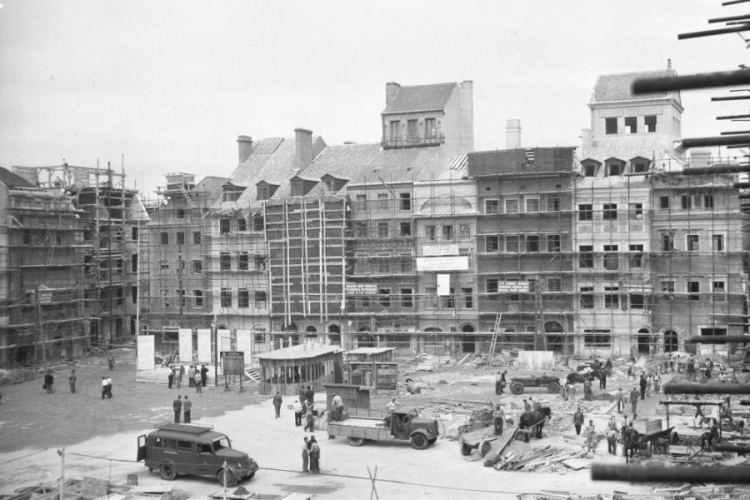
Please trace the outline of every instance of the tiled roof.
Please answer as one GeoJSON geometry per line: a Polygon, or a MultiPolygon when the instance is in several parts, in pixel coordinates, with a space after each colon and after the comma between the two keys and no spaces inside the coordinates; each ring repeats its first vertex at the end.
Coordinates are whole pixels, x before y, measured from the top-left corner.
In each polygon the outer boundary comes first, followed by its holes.
{"type": "Polygon", "coordinates": [[[680,103],[680,93],[677,91],[659,92],[647,94],[633,95],[631,90],[633,82],[637,79],[642,78],[676,76],[676,72],[672,69],[667,69],[658,71],[603,75],[599,76],[595,85],[592,97],[592,103],[597,103],[617,101],[639,100],[670,97],[671,95],[680,103]]]}
{"type": "Polygon", "coordinates": [[[32,188],[37,187],[27,180],[20,176],[4,168],[0,167],[0,182],[10,188],[32,188]]]}
{"type": "Polygon", "coordinates": [[[443,110],[457,84],[455,83],[445,83],[441,84],[422,85],[412,86],[401,86],[398,91],[395,97],[388,102],[385,109],[381,114],[384,115],[401,113],[443,110]]]}
{"type": "Polygon", "coordinates": [[[538,148],[516,149],[468,153],[468,166],[467,170],[469,176],[481,176],[511,174],[531,174],[541,172],[572,172],[575,164],[573,152],[575,148],[569,147],[556,147],[552,148],[538,148]]]}
{"type": "MultiPolygon", "coordinates": [[[[253,181],[258,171],[262,170],[265,165],[284,142],[284,138],[270,138],[264,139],[253,145],[253,149],[251,153],[245,161],[239,164],[230,176],[234,184],[247,186],[254,183],[253,181]]],[[[294,141],[291,139],[292,153],[294,155],[294,141]]],[[[284,146],[288,147],[290,141],[284,146]]]]}

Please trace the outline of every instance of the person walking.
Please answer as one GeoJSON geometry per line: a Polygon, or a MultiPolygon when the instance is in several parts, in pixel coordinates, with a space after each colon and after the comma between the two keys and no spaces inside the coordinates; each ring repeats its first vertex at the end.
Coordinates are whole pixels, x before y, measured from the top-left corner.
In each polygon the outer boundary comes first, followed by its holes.
{"type": "Polygon", "coordinates": [[[171,389],[173,385],[174,381],[174,371],[170,369],[168,376],[168,388],[171,389]]]}
{"type": "Polygon", "coordinates": [[[580,435],[581,428],[584,422],[584,416],[581,410],[580,406],[578,407],[577,407],[576,411],[573,416],[573,421],[577,436],[578,435],[580,435]]]}
{"type": "Polygon", "coordinates": [[[638,389],[634,386],[629,395],[633,415],[633,419],[637,419],[637,408],[639,393],[638,389]]]}
{"type": "Polygon", "coordinates": [[[305,426],[303,430],[306,431],[309,429],[309,431],[314,433],[314,412],[312,404],[308,404],[307,407],[306,418],[306,422],[305,426]]]}
{"type": "Polygon", "coordinates": [[[201,385],[206,388],[207,378],[208,368],[207,368],[204,363],[201,367],[200,371],[201,381],[201,385]]]}
{"type": "Polygon", "coordinates": [[[622,443],[623,455],[626,459],[626,463],[628,463],[632,457],[632,424],[629,425],[626,420],[622,425],[621,434],[621,439],[622,443]]]}
{"type": "Polygon", "coordinates": [[[275,411],[275,418],[280,418],[280,410],[282,402],[282,397],[277,389],[276,391],[273,398],[273,404],[275,411]]]}
{"type": "Polygon", "coordinates": [[[105,399],[107,395],[107,378],[103,376],[102,378],[101,387],[102,392],[101,393],[101,399],[105,399]]]}
{"type": "Polygon", "coordinates": [[[194,387],[195,381],[194,379],[196,371],[194,366],[190,365],[188,372],[187,371],[189,387],[194,387]]]}
{"type": "Polygon", "coordinates": [[[647,385],[647,381],[644,375],[645,374],[641,374],[639,383],[640,385],[640,394],[641,400],[645,400],[646,391],[647,385]]]}
{"type": "Polygon", "coordinates": [[[196,389],[196,393],[202,393],[202,381],[200,371],[199,373],[196,369],[196,372],[194,376],[194,385],[196,389]]]}
{"type": "Polygon", "coordinates": [[[695,374],[695,366],[694,362],[692,358],[689,358],[687,362],[687,373],[688,381],[694,381],[696,377],[695,374]]]}
{"type": "Polygon", "coordinates": [[[113,397],[112,390],[113,381],[112,381],[111,377],[106,377],[105,389],[105,393],[108,399],[110,399],[113,397]]]}
{"type": "Polygon", "coordinates": [[[600,373],[600,389],[605,390],[606,390],[607,378],[607,371],[605,370],[601,370],[600,373]]]}
{"type": "Polygon", "coordinates": [[[48,370],[44,377],[44,382],[43,387],[46,391],[47,394],[52,394],[54,391],[54,377],[51,370],[48,370]]]}
{"type": "Polygon", "coordinates": [[[320,447],[315,437],[311,435],[310,440],[312,443],[310,447],[310,468],[313,473],[320,473],[320,447]]]}
{"type": "Polygon", "coordinates": [[[528,399],[523,399],[524,412],[526,413],[531,412],[532,406],[531,408],[531,404],[526,400],[528,399]]]}
{"type": "Polygon", "coordinates": [[[617,395],[616,393],[617,409],[618,413],[621,414],[624,408],[624,401],[623,397],[622,388],[618,388],[617,395]]]}
{"type": "Polygon", "coordinates": [[[592,399],[592,384],[591,377],[587,377],[584,381],[583,385],[584,391],[584,397],[587,401],[592,399]]]}
{"type": "Polygon", "coordinates": [[[192,401],[190,401],[187,395],[185,395],[183,405],[184,423],[191,423],[191,419],[192,401]]]}
{"type": "Polygon", "coordinates": [[[174,418],[174,423],[180,423],[181,416],[183,404],[181,397],[181,396],[178,395],[177,400],[176,398],[173,402],[174,418]]]}
{"type": "Polygon", "coordinates": [[[75,373],[75,369],[72,369],[70,374],[68,378],[69,379],[69,383],[70,391],[72,394],[76,394],[76,387],[77,377],[75,373]]]}
{"type": "Polygon", "coordinates": [[[180,365],[178,369],[177,368],[176,379],[176,385],[177,389],[181,389],[182,378],[183,379],[185,375],[185,370],[184,365],[180,365]]]}
{"type": "Polygon", "coordinates": [[[596,434],[595,428],[592,420],[590,420],[588,425],[585,430],[584,434],[586,438],[587,451],[595,452],[595,441],[594,441],[596,434]]]}
{"type": "Polygon", "coordinates": [[[302,415],[303,409],[302,405],[299,400],[295,400],[293,407],[294,408],[295,424],[298,427],[302,425],[302,415]]]}
{"type": "Polygon", "coordinates": [[[612,455],[616,455],[616,439],[618,434],[618,430],[616,421],[614,415],[612,415],[607,428],[606,436],[608,447],[608,453],[612,455]]]}
{"type": "Polygon", "coordinates": [[[107,354],[109,370],[112,371],[114,370],[114,365],[115,363],[113,355],[111,351],[108,351],[108,356],[107,354]]]}
{"type": "Polygon", "coordinates": [[[314,394],[315,394],[311,386],[312,385],[308,385],[305,393],[305,397],[308,404],[309,405],[315,404],[314,403],[314,394]]]}
{"type": "Polygon", "coordinates": [[[303,439],[303,444],[301,449],[302,451],[302,472],[309,472],[309,457],[308,442],[308,438],[306,435],[303,439]]]}
{"type": "Polygon", "coordinates": [[[502,407],[499,402],[496,402],[493,412],[493,418],[495,435],[500,436],[503,434],[503,429],[505,416],[504,411],[502,407]]]}
{"type": "Polygon", "coordinates": [[[657,394],[660,392],[661,384],[661,378],[659,374],[660,373],[655,373],[653,377],[654,392],[657,394]]]}

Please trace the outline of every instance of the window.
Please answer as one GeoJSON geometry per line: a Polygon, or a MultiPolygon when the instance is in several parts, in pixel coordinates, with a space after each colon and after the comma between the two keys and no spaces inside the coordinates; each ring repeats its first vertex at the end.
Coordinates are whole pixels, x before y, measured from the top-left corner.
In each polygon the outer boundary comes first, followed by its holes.
{"type": "Polygon", "coordinates": [[[670,198],[667,196],[663,196],[659,197],[659,208],[663,210],[668,210],[670,207],[670,198]]]}
{"type": "Polygon", "coordinates": [[[356,237],[361,238],[368,238],[368,229],[367,222],[363,221],[355,221],[355,230],[354,232],[356,237]]]}
{"type": "Polygon", "coordinates": [[[388,210],[388,194],[386,193],[378,193],[377,196],[377,210],[388,210]]]}
{"type": "Polygon", "coordinates": [[[692,301],[696,301],[700,300],[700,282],[696,281],[688,281],[687,284],[688,300],[692,301]]]}
{"type": "Polygon", "coordinates": [[[713,250],[716,251],[724,251],[724,235],[720,234],[713,234],[712,237],[713,250]]]}
{"type": "Polygon", "coordinates": [[[631,269],[636,268],[641,268],[643,263],[643,256],[644,246],[640,244],[635,245],[629,245],[630,254],[629,259],[629,264],[631,269]]]}
{"type": "Polygon", "coordinates": [[[583,168],[583,173],[585,177],[595,177],[597,172],[598,164],[597,162],[588,161],[581,164],[583,168]]]}
{"type": "Polygon", "coordinates": [[[464,301],[464,308],[468,309],[472,309],[473,307],[473,289],[471,288],[461,288],[461,294],[463,295],[464,301]]]}
{"type": "Polygon", "coordinates": [[[256,309],[257,308],[266,308],[267,306],[266,292],[264,291],[256,291],[254,295],[254,300],[256,309]]]}
{"type": "Polygon", "coordinates": [[[410,211],[411,209],[411,197],[410,193],[400,193],[400,209],[404,211],[410,211]]]}
{"type": "Polygon", "coordinates": [[[176,212],[176,219],[185,219],[186,215],[186,213],[185,209],[177,209],[176,212]]]}
{"type": "Polygon", "coordinates": [[[657,118],[655,115],[648,115],[644,117],[645,127],[645,131],[648,133],[654,133],[656,132],[656,128],[657,118]]]}
{"type": "Polygon", "coordinates": [[[470,225],[466,224],[461,224],[459,227],[459,237],[462,241],[463,240],[469,239],[471,235],[470,230],[470,225]]]}
{"type": "Polygon", "coordinates": [[[413,272],[413,262],[411,254],[402,254],[400,260],[400,272],[403,274],[408,274],[413,272]]]}
{"type": "Polygon", "coordinates": [[[202,261],[200,260],[193,260],[192,263],[192,272],[195,273],[201,273],[202,271],[202,261]]]}
{"type": "Polygon", "coordinates": [[[506,252],[519,252],[520,246],[520,237],[517,235],[509,235],[505,237],[506,248],[506,252]]]}
{"type": "Polygon", "coordinates": [[[264,231],[264,216],[261,214],[256,214],[254,215],[253,216],[253,231],[260,232],[264,231]]]}
{"type": "Polygon", "coordinates": [[[192,233],[193,237],[193,244],[201,245],[201,233],[198,231],[192,233]]]}
{"type": "Polygon", "coordinates": [[[579,296],[580,300],[580,309],[593,309],[595,304],[594,287],[587,286],[585,287],[580,287],[580,292],[579,296]]]}
{"type": "Polygon", "coordinates": [[[547,235],[547,252],[561,252],[561,235],[547,235]]]}
{"type": "Polygon", "coordinates": [[[604,297],[605,303],[605,308],[614,309],[619,308],[619,287],[605,287],[605,293],[604,297]]]}
{"type": "Polygon", "coordinates": [[[724,281],[715,281],[712,283],[713,299],[715,301],[726,301],[726,290],[724,281]]]}
{"type": "Polygon", "coordinates": [[[389,274],[390,272],[390,260],[387,260],[387,256],[385,259],[381,259],[377,261],[375,266],[377,274],[389,274]]]}
{"type": "Polygon", "coordinates": [[[647,173],[650,165],[650,161],[644,158],[635,158],[630,161],[631,167],[631,173],[647,173]]]}
{"type": "Polygon", "coordinates": [[[687,251],[700,251],[700,235],[688,234],[687,237],[687,251]]]}
{"type": "Polygon", "coordinates": [[[269,187],[270,186],[264,185],[257,185],[256,197],[258,201],[268,200],[270,196],[269,187]]]}
{"type": "Polygon", "coordinates": [[[415,143],[419,141],[418,128],[417,130],[418,122],[416,119],[409,119],[407,122],[407,139],[409,143],[415,143]]]}
{"type": "Polygon", "coordinates": [[[625,117],[624,123],[625,125],[625,132],[629,134],[636,134],[637,132],[637,117],[625,117]]]}
{"type": "Polygon", "coordinates": [[[499,201],[497,200],[485,200],[485,213],[488,214],[495,214],[499,213],[499,201]]]}
{"type": "Polygon", "coordinates": [[[558,197],[548,197],[546,200],[546,209],[547,211],[556,212],[560,211],[560,198],[558,197]]]}
{"type": "Polygon", "coordinates": [[[231,256],[229,252],[221,252],[220,255],[220,270],[230,270],[231,268],[231,256]]]}
{"type": "Polygon", "coordinates": [[[562,288],[562,282],[561,278],[549,278],[547,281],[547,291],[550,292],[561,292],[562,288]]]}
{"type": "Polygon", "coordinates": [[[589,204],[579,204],[578,206],[579,210],[578,215],[578,220],[580,221],[593,220],[593,205],[589,204]]]}
{"type": "Polygon", "coordinates": [[[161,231],[160,236],[161,245],[169,245],[169,234],[166,232],[162,232],[161,231]]]}
{"type": "MultiPolygon", "coordinates": [[[[160,267],[161,271],[167,271],[169,268],[169,264],[167,260],[164,260],[160,261],[160,267]]],[[[103,266],[103,263],[102,264],[103,266]]]]}
{"type": "Polygon", "coordinates": [[[617,220],[617,204],[603,204],[603,220],[617,220]]]}
{"type": "Polygon", "coordinates": [[[170,303],[168,290],[161,290],[162,306],[162,307],[166,308],[170,308],[171,307],[171,303],[170,303]]]}
{"type": "Polygon", "coordinates": [[[584,346],[594,348],[611,348],[612,344],[612,337],[609,329],[584,329],[584,346]]]}
{"type": "Polygon", "coordinates": [[[661,281],[661,288],[662,296],[663,300],[673,300],[675,291],[675,285],[674,281],[661,281]]]}
{"type": "Polygon", "coordinates": [[[220,301],[221,307],[227,308],[232,307],[232,290],[228,288],[222,288],[220,291],[220,301]]]}
{"type": "Polygon", "coordinates": [[[425,129],[425,138],[430,139],[435,138],[437,134],[436,129],[436,123],[434,118],[426,118],[424,123],[425,129]]]}
{"type": "Polygon", "coordinates": [[[409,222],[402,222],[399,224],[400,232],[400,236],[403,237],[407,237],[411,236],[411,223],[409,222]]]}
{"type": "Polygon", "coordinates": [[[579,268],[594,268],[594,254],[592,245],[580,245],[579,248],[579,268]]]}
{"type": "Polygon", "coordinates": [[[434,241],[436,236],[436,229],[435,225],[426,225],[425,228],[425,237],[431,241],[434,241]]]}
{"type": "Polygon", "coordinates": [[[453,226],[448,225],[444,225],[443,227],[442,225],[442,232],[443,240],[450,241],[454,240],[453,239],[453,226]]]}
{"type": "Polygon", "coordinates": [[[390,125],[390,142],[397,144],[400,143],[401,140],[400,121],[392,120],[389,125],[390,125]]]}
{"type": "Polygon", "coordinates": [[[691,199],[690,195],[682,195],[680,196],[681,204],[681,208],[684,210],[690,210],[692,207],[691,199]]]}
{"type": "Polygon", "coordinates": [[[304,182],[301,180],[293,180],[291,183],[291,196],[299,197],[304,196],[305,192],[304,191],[304,182]]]}
{"type": "Polygon", "coordinates": [[[176,235],[176,241],[177,245],[184,245],[185,243],[185,233],[183,232],[177,232],[176,235]]]}
{"type": "Polygon", "coordinates": [[[131,238],[133,241],[137,241],[139,237],[139,228],[134,226],[134,227],[131,228],[131,238]]]}
{"type": "Polygon", "coordinates": [[[203,291],[201,290],[193,290],[194,304],[194,306],[198,308],[203,307],[203,291]]]}
{"type": "Polygon", "coordinates": [[[249,298],[249,291],[246,289],[239,289],[238,292],[238,308],[248,308],[249,306],[250,299],[249,298]]]}
{"type": "Polygon", "coordinates": [[[634,219],[639,220],[643,218],[643,203],[630,203],[629,206],[629,217],[632,221],[634,219]]]}
{"type": "Polygon", "coordinates": [[[618,245],[604,245],[603,249],[604,251],[604,268],[607,270],[617,270],[619,266],[618,245]]]}
{"type": "Polygon", "coordinates": [[[499,236],[485,236],[485,252],[499,252],[499,236]]]}
{"type": "Polygon", "coordinates": [[[239,270],[248,270],[249,268],[249,253],[244,251],[239,254],[238,267],[239,270]]]}
{"type": "Polygon", "coordinates": [[[355,198],[355,202],[354,205],[356,209],[361,210],[366,210],[367,208],[366,195],[364,194],[356,194],[355,198]]]}
{"type": "Polygon", "coordinates": [[[613,117],[609,118],[605,118],[605,134],[617,134],[617,119],[616,117],[613,117]]]}
{"type": "Polygon", "coordinates": [[[138,254],[131,254],[131,271],[135,273],[138,269],[138,254]]]}
{"type": "Polygon", "coordinates": [[[540,238],[538,235],[526,235],[526,252],[539,252],[540,248],[539,242],[540,238]]]}
{"type": "Polygon", "coordinates": [[[378,237],[381,238],[388,238],[389,236],[389,226],[388,222],[378,222],[377,226],[378,230],[378,237]]]}
{"type": "Polygon", "coordinates": [[[508,214],[514,214],[519,213],[519,200],[517,199],[507,199],[509,200],[505,200],[505,213],[508,214]]]}
{"type": "Polygon", "coordinates": [[[378,299],[380,307],[390,307],[391,303],[391,298],[390,296],[391,292],[389,288],[378,288],[378,299]]]}
{"type": "Polygon", "coordinates": [[[674,251],[674,236],[669,233],[665,233],[661,235],[661,251],[674,251]]]}
{"type": "Polygon", "coordinates": [[[619,160],[609,160],[605,165],[605,176],[619,176],[624,174],[625,163],[619,160]]]}
{"type": "Polygon", "coordinates": [[[256,271],[265,271],[266,269],[266,257],[261,255],[256,255],[254,258],[254,267],[256,271]]]}
{"type": "Polygon", "coordinates": [[[219,223],[220,227],[220,234],[228,234],[230,231],[230,219],[226,218],[222,218],[219,223]]]}
{"type": "Polygon", "coordinates": [[[455,308],[455,298],[454,289],[452,286],[449,290],[449,295],[445,296],[441,296],[440,298],[442,302],[442,307],[447,309],[451,309],[455,308]]]}
{"type": "Polygon", "coordinates": [[[492,278],[488,278],[485,283],[485,291],[487,295],[488,300],[492,300],[494,301],[498,300],[499,280],[492,278]]]}
{"type": "Polygon", "coordinates": [[[404,307],[409,307],[409,308],[414,306],[413,297],[413,289],[409,288],[401,288],[401,306],[404,307]]]}
{"type": "Polygon", "coordinates": [[[537,198],[528,198],[524,201],[526,201],[526,212],[529,213],[538,212],[539,210],[539,199],[537,198]]]}
{"type": "Polygon", "coordinates": [[[703,198],[704,204],[704,208],[708,210],[714,208],[714,196],[711,194],[705,194],[703,198]]]}
{"type": "Polygon", "coordinates": [[[630,309],[645,309],[645,296],[642,294],[630,294],[630,309]]]}
{"type": "Polygon", "coordinates": [[[242,232],[247,231],[247,223],[245,218],[239,218],[237,219],[238,225],[238,231],[242,232]]]}
{"type": "Polygon", "coordinates": [[[186,441],[178,440],[177,443],[177,448],[180,450],[188,451],[192,451],[192,442],[190,441],[186,441]]]}

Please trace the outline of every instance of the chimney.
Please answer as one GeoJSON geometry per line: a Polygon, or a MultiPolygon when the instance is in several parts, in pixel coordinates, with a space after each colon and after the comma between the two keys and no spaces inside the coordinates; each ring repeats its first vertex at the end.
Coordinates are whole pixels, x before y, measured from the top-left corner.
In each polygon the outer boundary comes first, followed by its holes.
{"type": "Polygon", "coordinates": [[[251,153],[253,148],[253,141],[252,137],[248,136],[240,135],[237,140],[238,146],[239,159],[239,163],[243,163],[247,160],[251,153]]]}
{"type": "Polygon", "coordinates": [[[301,128],[295,128],[295,161],[297,168],[301,171],[311,164],[313,160],[312,135],[312,131],[301,128]]]}
{"type": "Polygon", "coordinates": [[[387,82],[386,85],[386,105],[392,101],[396,97],[401,87],[399,83],[393,82],[387,82]]]}
{"type": "Polygon", "coordinates": [[[517,149],[521,148],[521,125],[520,120],[516,119],[510,119],[506,121],[506,149],[517,149]]]}
{"type": "Polygon", "coordinates": [[[689,166],[690,168],[701,167],[707,167],[711,166],[711,149],[692,149],[690,155],[690,161],[689,166]]]}

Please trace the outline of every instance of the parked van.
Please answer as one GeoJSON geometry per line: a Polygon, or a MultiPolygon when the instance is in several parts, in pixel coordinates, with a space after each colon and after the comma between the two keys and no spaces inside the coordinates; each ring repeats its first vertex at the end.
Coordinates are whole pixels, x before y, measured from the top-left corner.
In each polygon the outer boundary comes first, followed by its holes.
{"type": "Polygon", "coordinates": [[[144,461],[150,472],[157,468],[164,480],[173,480],[179,475],[192,475],[217,478],[219,484],[233,486],[242,479],[251,479],[259,468],[258,464],[244,452],[232,448],[230,439],[225,434],[213,431],[211,427],[171,423],[158,426],[156,431],[138,437],[138,448],[137,461],[144,461]]]}

